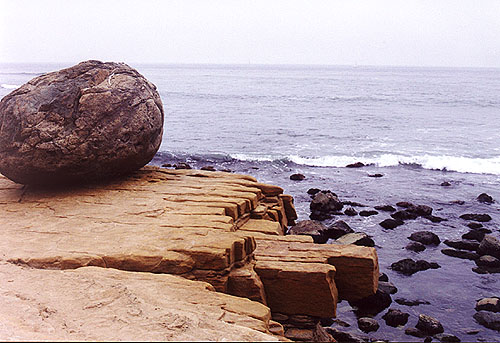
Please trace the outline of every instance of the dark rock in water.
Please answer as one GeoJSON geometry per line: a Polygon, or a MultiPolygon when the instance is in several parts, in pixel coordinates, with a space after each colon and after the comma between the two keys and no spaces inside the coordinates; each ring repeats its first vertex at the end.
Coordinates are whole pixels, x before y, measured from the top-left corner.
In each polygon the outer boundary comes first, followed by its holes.
{"type": "Polygon", "coordinates": [[[337,239],[345,235],[350,233],[354,233],[353,229],[346,223],[344,221],[340,220],[339,220],[330,225],[327,229],[326,234],[328,238],[337,239]]]}
{"type": "Polygon", "coordinates": [[[460,216],[461,219],[474,221],[481,222],[487,222],[492,220],[491,216],[487,214],[464,214],[460,216]]]}
{"type": "Polygon", "coordinates": [[[494,269],[491,271],[496,272],[495,269],[499,269],[500,267],[500,260],[493,256],[487,255],[483,255],[476,260],[476,264],[480,267],[482,267],[486,269],[486,270],[490,269],[494,269]]]}
{"type": "Polygon", "coordinates": [[[375,244],[372,238],[368,235],[364,233],[349,233],[339,238],[334,242],[337,244],[352,244],[360,246],[373,247],[374,247],[375,244]]]}
{"type": "Polygon", "coordinates": [[[389,307],[392,302],[392,300],[389,294],[379,289],[377,289],[376,293],[362,299],[354,301],[351,301],[348,303],[357,308],[359,313],[366,314],[370,314],[374,315],[380,312],[389,307]]]}
{"type": "Polygon", "coordinates": [[[419,216],[427,216],[431,217],[433,209],[429,206],[425,205],[416,205],[408,208],[407,207],[407,211],[409,211],[418,215],[419,216]]]}
{"type": "Polygon", "coordinates": [[[441,183],[440,186],[447,187],[451,186],[451,183],[447,181],[445,181],[441,183]]]}
{"type": "Polygon", "coordinates": [[[379,223],[379,225],[386,229],[393,229],[399,226],[404,224],[405,223],[401,220],[397,219],[385,219],[385,220],[379,223]]]}
{"type": "Polygon", "coordinates": [[[409,242],[405,248],[405,249],[416,252],[421,252],[425,250],[426,248],[422,243],[418,242],[409,242]]]}
{"type": "Polygon", "coordinates": [[[454,249],[442,249],[441,252],[446,255],[463,259],[475,260],[479,258],[480,257],[477,253],[469,251],[460,250],[454,249]]]}
{"type": "Polygon", "coordinates": [[[435,234],[429,231],[419,231],[413,233],[408,237],[409,239],[414,241],[419,242],[425,245],[439,245],[440,241],[439,237],[435,234]]]}
{"type": "Polygon", "coordinates": [[[420,338],[426,337],[427,335],[427,334],[420,330],[416,328],[406,328],[405,330],[405,334],[408,335],[420,338]]]}
{"type": "Polygon", "coordinates": [[[467,224],[468,227],[472,229],[478,229],[483,227],[483,224],[475,222],[471,222],[467,224]]]}
{"type": "Polygon", "coordinates": [[[395,302],[401,305],[408,306],[416,306],[424,304],[431,304],[427,301],[417,300],[410,300],[402,298],[399,298],[395,299],[395,302]]]}
{"type": "Polygon", "coordinates": [[[393,212],[397,210],[392,206],[388,205],[380,205],[373,207],[377,210],[388,212],[393,212]]]}
{"type": "Polygon", "coordinates": [[[420,313],[417,325],[415,327],[425,333],[429,335],[433,335],[437,334],[445,332],[444,331],[444,329],[441,323],[436,319],[430,316],[421,314],[420,313]]]}
{"type": "Polygon", "coordinates": [[[400,202],[397,202],[396,205],[403,208],[408,208],[414,206],[412,203],[404,201],[400,202]]]}
{"type": "Polygon", "coordinates": [[[303,174],[298,173],[290,175],[290,180],[299,181],[301,181],[305,179],[306,178],[303,174]]]}
{"type": "Polygon", "coordinates": [[[485,193],[481,193],[477,198],[477,202],[478,201],[482,203],[486,203],[490,204],[495,202],[494,201],[493,198],[489,195],[485,193]]]}
{"type": "Polygon", "coordinates": [[[434,223],[438,223],[443,221],[447,221],[448,219],[432,215],[424,215],[422,217],[428,220],[429,220],[434,223]]]}
{"type": "Polygon", "coordinates": [[[201,167],[200,169],[206,171],[216,171],[216,169],[212,166],[203,166],[205,167],[201,167]]]}
{"type": "Polygon", "coordinates": [[[312,236],[315,243],[326,243],[329,237],[327,233],[328,229],[325,225],[317,221],[313,220],[304,220],[298,222],[292,227],[288,230],[288,234],[295,235],[308,235],[312,236]]]}
{"type": "Polygon", "coordinates": [[[404,325],[408,322],[409,314],[401,311],[397,309],[389,309],[387,313],[385,313],[382,317],[385,321],[387,325],[394,327],[404,325]]]}
{"type": "Polygon", "coordinates": [[[412,220],[418,218],[418,215],[414,213],[410,212],[406,210],[401,210],[391,214],[391,217],[397,220],[412,220]]]}
{"type": "Polygon", "coordinates": [[[394,263],[392,263],[390,268],[405,275],[412,275],[417,272],[426,270],[431,269],[437,269],[441,267],[435,262],[430,263],[426,261],[422,260],[415,261],[411,259],[407,258],[408,259],[403,259],[394,263]]]}
{"type": "Polygon", "coordinates": [[[330,192],[318,192],[314,197],[310,204],[311,216],[310,214],[311,219],[315,219],[322,220],[329,218],[332,214],[342,209],[343,205],[335,194],[330,192]]]}
{"type": "Polygon", "coordinates": [[[307,192],[307,194],[311,195],[312,196],[313,196],[321,191],[320,189],[316,188],[310,188],[307,192]]]}
{"type": "Polygon", "coordinates": [[[366,207],[368,206],[357,202],[351,201],[343,201],[342,204],[346,206],[361,207],[366,207]]]}
{"type": "Polygon", "coordinates": [[[377,215],[378,213],[377,211],[373,210],[363,210],[365,211],[360,211],[359,214],[361,216],[366,217],[374,215],[377,215]]]}
{"type": "Polygon", "coordinates": [[[379,275],[379,279],[377,280],[384,282],[388,282],[389,280],[388,276],[386,275],[388,274],[382,273],[380,274],[379,275]]]}
{"type": "Polygon", "coordinates": [[[325,329],[337,342],[348,343],[366,343],[368,340],[360,336],[346,332],[341,331],[336,328],[326,327],[325,329]]]}
{"type": "Polygon", "coordinates": [[[360,330],[366,333],[371,332],[377,331],[378,330],[380,326],[376,320],[368,317],[363,317],[358,319],[357,323],[360,330]]]}
{"type": "Polygon", "coordinates": [[[479,244],[477,241],[471,240],[445,240],[443,243],[453,248],[458,249],[473,251],[477,251],[479,244]]]}
{"type": "Polygon", "coordinates": [[[497,330],[495,331],[500,331],[500,313],[496,313],[487,311],[479,311],[473,315],[474,319],[480,324],[490,329],[497,330]]]}
{"type": "Polygon", "coordinates": [[[161,100],[155,86],[134,69],[123,63],[105,63],[97,61],[86,61],[72,67],[38,76],[4,97],[0,102],[0,173],[18,183],[56,185],[107,179],[135,171],[149,162],[158,150],[162,139],[164,112],[161,100]]]}
{"type": "Polygon", "coordinates": [[[386,281],[379,281],[378,288],[379,289],[384,292],[389,294],[393,294],[397,293],[398,290],[396,286],[390,282],[386,281]]]}
{"type": "Polygon", "coordinates": [[[491,233],[491,230],[482,228],[480,229],[474,229],[462,235],[462,238],[465,239],[474,240],[479,241],[479,242],[483,240],[484,236],[489,233],[491,233]]]}
{"type": "Polygon", "coordinates": [[[500,299],[497,297],[492,297],[490,298],[485,298],[481,299],[476,303],[475,308],[476,311],[485,311],[496,312],[500,312],[500,299]]]}
{"type": "Polygon", "coordinates": [[[365,165],[365,164],[361,162],[357,162],[355,163],[349,164],[344,167],[349,168],[357,168],[364,167],[365,165]]]}
{"type": "Polygon", "coordinates": [[[379,178],[384,176],[383,174],[377,173],[375,174],[369,174],[368,177],[379,178]]]}
{"type": "Polygon", "coordinates": [[[465,203],[465,201],[461,200],[455,200],[450,202],[453,204],[462,205],[466,204],[465,203]]]}
{"type": "Polygon", "coordinates": [[[480,255],[489,255],[493,256],[497,258],[500,258],[500,240],[499,240],[495,237],[491,235],[485,235],[478,248],[477,251],[480,255]]]}
{"type": "Polygon", "coordinates": [[[356,216],[358,213],[354,208],[350,207],[348,208],[344,211],[344,215],[345,214],[349,216],[356,216]]]}
{"type": "Polygon", "coordinates": [[[462,341],[456,336],[451,334],[440,333],[442,334],[438,334],[434,335],[434,338],[438,339],[440,342],[444,342],[457,343],[462,341]]]}
{"type": "Polygon", "coordinates": [[[192,168],[189,164],[184,162],[181,162],[179,163],[175,165],[174,164],[175,169],[192,169],[192,168]]]}

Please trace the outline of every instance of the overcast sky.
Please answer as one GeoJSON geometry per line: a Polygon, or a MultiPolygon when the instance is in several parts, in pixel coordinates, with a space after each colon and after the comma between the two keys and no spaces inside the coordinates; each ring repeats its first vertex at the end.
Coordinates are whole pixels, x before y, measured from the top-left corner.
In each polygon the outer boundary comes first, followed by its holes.
{"type": "Polygon", "coordinates": [[[97,59],[106,61],[188,63],[227,63],[373,65],[443,66],[500,67],[500,0],[342,0],[337,1],[293,0],[280,1],[266,0],[182,0],[176,1],[144,0],[140,1],[122,0],[0,0],[0,62],[77,62],[88,59],[97,59]]]}

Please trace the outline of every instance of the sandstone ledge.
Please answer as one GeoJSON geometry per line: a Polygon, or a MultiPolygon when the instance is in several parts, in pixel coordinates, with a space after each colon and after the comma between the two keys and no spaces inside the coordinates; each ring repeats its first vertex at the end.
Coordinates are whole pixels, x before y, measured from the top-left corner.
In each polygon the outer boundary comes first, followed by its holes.
{"type": "MultiPolygon", "coordinates": [[[[358,299],[375,293],[379,273],[375,249],[353,246],[315,245],[309,236],[283,236],[286,227],[296,219],[292,197],[285,195],[280,187],[259,183],[253,177],[220,172],[189,170],[174,170],[146,167],[126,178],[108,183],[69,189],[55,189],[24,187],[0,176],[0,226],[3,238],[0,242],[0,288],[5,294],[0,316],[9,318],[8,325],[0,328],[0,338],[8,339],[17,327],[21,339],[44,339],[39,331],[22,331],[22,320],[16,321],[9,309],[9,276],[15,273],[19,292],[24,286],[36,292],[27,297],[35,303],[38,298],[47,300],[47,306],[58,306],[56,296],[52,305],[45,292],[45,284],[56,285],[55,279],[63,280],[59,286],[69,300],[79,287],[72,286],[75,279],[89,277],[114,291],[115,287],[103,280],[119,278],[124,288],[144,282],[161,284],[164,289],[148,300],[152,308],[155,301],[167,312],[168,303],[166,293],[184,289],[186,302],[170,310],[174,312],[195,303],[211,308],[197,317],[200,321],[180,324],[185,330],[185,336],[169,331],[172,317],[167,316],[163,340],[225,339],[236,340],[268,340],[284,333],[278,324],[270,321],[270,314],[303,315],[316,317],[334,317],[337,299],[358,299]],[[221,312],[209,301],[204,303],[200,298],[213,299],[213,293],[234,307],[233,314],[219,318],[221,312]],[[212,327],[211,320],[236,327],[204,331],[196,337],[194,327],[212,327]],[[182,283],[186,279],[207,282],[193,288],[182,283]],[[250,330],[266,336],[245,336],[250,330]],[[218,291],[234,295],[238,297],[212,292],[210,287],[218,291]],[[156,274],[176,274],[176,277],[156,274]]],[[[51,330],[53,339],[120,340],[104,329],[100,338],[82,329],[80,336],[67,336],[68,331],[57,325],[51,330]]],[[[137,335],[132,334],[134,324],[128,324],[130,334],[123,339],[156,339],[137,329],[137,335]]],[[[102,328],[106,327],[108,320],[128,322],[125,314],[111,318],[106,310],[102,315],[102,328]]],[[[154,325],[153,315],[144,315],[149,318],[137,326],[154,325]]],[[[149,296],[145,287],[142,297],[149,296]]]]}

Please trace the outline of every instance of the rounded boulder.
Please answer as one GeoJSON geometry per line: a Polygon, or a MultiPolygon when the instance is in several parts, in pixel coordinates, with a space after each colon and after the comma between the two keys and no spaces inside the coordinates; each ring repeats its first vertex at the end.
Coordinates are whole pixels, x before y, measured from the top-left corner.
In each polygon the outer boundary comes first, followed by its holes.
{"type": "Polygon", "coordinates": [[[0,101],[0,173],[18,183],[27,184],[49,184],[76,183],[106,179],[131,172],[140,168],[151,160],[161,144],[164,114],[161,100],[155,86],[134,69],[123,63],[86,61],[72,67],[38,76],[6,96],[0,101]]]}

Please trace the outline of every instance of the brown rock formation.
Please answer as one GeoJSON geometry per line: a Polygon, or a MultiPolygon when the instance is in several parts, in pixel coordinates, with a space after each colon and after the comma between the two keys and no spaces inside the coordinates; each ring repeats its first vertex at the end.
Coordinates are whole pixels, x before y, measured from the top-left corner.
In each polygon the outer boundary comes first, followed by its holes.
{"type": "Polygon", "coordinates": [[[56,184],[105,178],[139,169],[150,161],[160,146],[163,126],[163,107],[156,87],[135,70],[123,63],[104,63],[97,61],[86,61],[72,67],[40,76],[33,79],[3,98],[0,103],[0,172],[16,182],[27,184],[56,184]]]}
{"type": "MultiPolygon", "coordinates": [[[[124,178],[104,183],[61,189],[49,189],[18,185],[0,176],[0,228],[3,238],[0,242],[0,267],[8,269],[7,277],[0,277],[0,289],[9,289],[8,281],[11,270],[19,270],[19,284],[28,283],[38,275],[42,283],[44,279],[61,278],[61,289],[72,288],[73,277],[79,278],[80,273],[86,273],[96,280],[111,278],[121,280],[120,284],[127,288],[145,275],[148,283],[176,283],[178,279],[150,273],[175,274],[186,279],[208,282],[218,291],[257,301],[262,304],[245,300],[245,306],[235,305],[233,312],[241,316],[237,321],[228,314],[227,326],[231,323],[238,327],[233,336],[225,335],[228,329],[220,328],[222,336],[211,336],[213,331],[207,331],[205,336],[241,340],[246,339],[245,330],[257,330],[267,334],[283,334],[283,328],[264,315],[246,312],[243,307],[259,309],[269,307],[272,313],[301,320],[287,320],[287,330],[304,322],[316,324],[320,317],[334,317],[337,297],[345,299],[359,299],[374,293],[377,287],[378,267],[375,250],[368,247],[313,244],[310,236],[283,236],[284,226],[296,219],[292,198],[283,194],[280,187],[259,183],[252,177],[219,172],[191,170],[174,170],[146,167],[124,178]],[[123,270],[111,272],[108,268],[123,270]],[[52,272],[45,269],[61,269],[52,272]]],[[[110,334],[106,336],[103,324],[100,338],[91,338],[84,329],[81,336],[67,336],[64,330],[58,332],[60,339],[89,339],[93,340],[116,339],[110,334]]],[[[209,327],[214,314],[221,315],[220,308],[211,307],[206,316],[200,315],[198,325],[209,327]]],[[[0,316],[9,318],[12,331],[22,325],[7,308],[0,305],[0,316]]],[[[175,316],[165,316],[165,341],[175,332],[175,316]]],[[[41,292],[30,297],[35,303],[38,296],[47,300],[47,306],[59,307],[56,296],[52,306],[41,286],[32,286],[41,292]]],[[[130,331],[135,325],[152,327],[155,316],[146,311],[142,324],[130,324],[130,331]]],[[[191,322],[184,323],[186,335],[182,339],[193,340],[191,322]]],[[[44,339],[34,331],[30,337],[28,328],[20,339],[44,339]]],[[[193,302],[201,304],[202,293],[192,291],[193,302]]],[[[232,306],[234,297],[226,297],[224,307],[232,306]]],[[[115,320],[128,322],[126,314],[122,313],[115,320]]],[[[253,340],[269,340],[264,336],[254,336],[253,340]]],[[[111,319],[104,313],[102,324],[111,319]]],[[[163,291],[157,291],[155,297],[163,297],[163,291]]],[[[136,338],[144,341],[153,335],[136,338]]],[[[189,286],[181,286],[189,295],[189,286]]],[[[169,303],[159,299],[161,307],[169,303]]],[[[111,283],[104,286],[114,290],[111,283]]],[[[148,285],[143,293],[146,298],[148,285]]]]}

